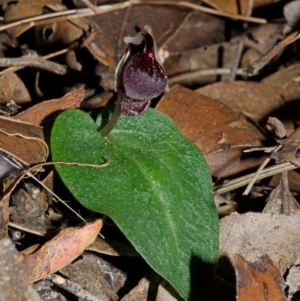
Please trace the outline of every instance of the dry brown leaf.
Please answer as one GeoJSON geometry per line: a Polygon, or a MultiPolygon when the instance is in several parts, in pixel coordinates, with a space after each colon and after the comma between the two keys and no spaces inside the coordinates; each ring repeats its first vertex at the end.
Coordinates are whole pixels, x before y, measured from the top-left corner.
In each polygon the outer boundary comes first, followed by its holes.
{"type": "MultiPolygon", "coordinates": [[[[300,242],[300,234],[299,230],[300,216],[299,214],[290,215],[262,213],[254,213],[250,212],[245,214],[234,213],[229,216],[223,218],[220,223],[220,258],[228,258],[232,265],[234,266],[236,254],[241,254],[248,262],[255,262],[262,256],[266,254],[269,256],[281,273],[284,273],[289,266],[300,264],[300,256],[298,250],[300,242]]],[[[223,265],[222,270],[227,268],[222,259],[223,265]]]]}
{"type": "MultiPolygon", "coordinates": [[[[62,0],[20,0],[16,2],[18,3],[13,2],[7,7],[5,11],[4,18],[5,22],[7,23],[28,18],[34,16],[41,15],[43,12],[43,8],[48,4],[60,4],[62,0]]],[[[12,38],[16,38],[33,25],[29,24],[16,26],[8,29],[7,32],[12,38]]]]}
{"type": "Polygon", "coordinates": [[[300,214],[300,207],[298,203],[291,193],[289,188],[288,177],[288,172],[283,172],[281,178],[279,185],[271,192],[266,201],[267,203],[263,211],[264,213],[279,214],[284,214],[289,215],[296,214],[296,213],[300,214]]]}
{"type": "Polygon", "coordinates": [[[48,149],[46,144],[44,141],[44,133],[42,128],[31,124],[11,119],[11,118],[0,117],[0,137],[1,143],[0,150],[10,155],[15,158],[22,163],[26,165],[33,165],[39,163],[44,162],[48,154],[48,149]]]}
{"type": "MultiPolygon", "coordinates": [[[[146,25],[150,27],[158,48],[162,47],[168,40],[178,29],[181,24],[190,12],[190,10],[184,10],[178,7],[149,5],[138,5],[131,7],[102,14],[91,17],[91,20],[95,22],[98,26],[94,40],[87,45],[88,50],[92,53],[95,58],[105,65],[115,69],[118,60],[124,53],[126,45],[123,41],[123,37],[136,35],[136,27],[143,29],[146,25]]],[[[189,2],[196,2],[198,1],[191,0],[189,2]]]]}
{"type": "Polygon", "coordinates": [[[235,258],[236,273],[237,291],[237,301],[251,301],[255,300],[274,301],[286,301],[288,300],[284,294],[284,290],[286,286],[284,280],[270,258],[266,255],[261,256],[257,261],[251,263],[244,259],[241,255],[237,254],[235,258]]]}
{"type": "Polygon", "coordinates": [[[9,238],[5,238],[0,240],[0,301],[39,301],[40,299],[39,295],[36,292],[29,284],[29,280],[24,267],[21,262],[18,252],[15,247],[13,242],[9,238]]]}
{"type": "Polygon", "coordinates": [[[283,145],[282,149],[278,152],[272,153],[270,157],[276,161],[276,163],[286,162],[288,161],[294,164],[299,167],[300,167],[300,160],[297,156],[297,152],[300,147],[300,127],[299,127],[288,137],[284,139],[281,139],[277,140],[279,144],[283,145]]]}
{"type": "Polygon", "coordinates": [[[31,102],[31,97],[27,89],[22,81],[18,76],[17,74],[12,72],[7,72],[9,73],[5,73],[1,76],[0,87],[0,97],[7,102],[13,101],[18,104],[23,104],[31,102]]]}
{"type": "Polygon", "coordinates": [[[194,10],[191,14],[188,15],[175,33],[167,42],[165,46],[168,52],[179,52],[183,55],[183,52],[205,46],[207,46],[222,42],[226,39],[225,34],[225,19],[220,18],[203,12],[194,10]]]}
{"type": "Polygon", "coordinates": [[[102,226],[102,220],[98,220],[88,224],[81,228],[67,228],[60,231],[58,235],[44,245],[35,253],[28,255],[23,254],[23,263],[29,275],[30,282],[36,281],[59,270],[77,258],[86,248],[89,245],[95,240],[102,226]]]}
{"type": "Polygon", "coordinates": [[[279,90],[286,102],[288,102],[299,99],[300,97],[300,92],[298,83],[294,80],[300,73],[300,64],[293,64],[274,73],[265,78],[261,81],[263,84],[271,86],[279,90]]]}
{"type": "Polygon", "coordinates": [[[31,107],[25,111],[17,115],[12,117],[12,119],[30,123],[30,124],[38,126],[43,124],[47,124],[50,118],[54,118],[53,114],[56,114],[62,111],[79,107],[81,101],[82,101],[85,91],[83,87],[79,89],[71,92],[59,99],[56,99],[45,101],[31,107]]]}
{"type": "Polygon", "coordinates": [[[209,85],[196,90],[197,92],[220,101],[233,110],[242,112],[255,121],[258,122],[269,116],[272,111],[281,107],[285,104],[285,101],[275,88],[255,82],[234,81],[232,82],[220,82],[209,85]]]}
{"type": "Polygon", "coordinates": [[[243,160],[241,158],[243,149],[255,146],[262,146],[261,141],[265,140],[260,131],[250,122],[246,118],[242,113],[233,111],[219,101],[213,99],[177,85],[172,88],[161,100],[156,108],[170,117],[178,127],[184,136],[197,145],[204,154],[213,176],[222,177],[232,175],[260,164],[260,160],[251,158],[243,160]]]}
{"type": "MultiPolygon", "coordinates": [[[[191,71],[202,70],[204,71],[219,68],[220,62],[220,49],[222,49],[222,62],[223,60],[222,68],[232,68],[235,59],[237,47],[237,39],[235,38],[229,42],[225,42],[202,47],[195,49],[174,54],[170,53],[170,55],[165,61],[164,66],[169,76],[170,76],[182,73],[187,73],[191,71]]],[[[189,84],[193,83],[202,84],[202,85],[216,81],[218,74],[217,76],[214,71],[212,75],[200,76],[194,77],[191,79],[180,80],[180,83],[189,84]]],[[[177,83],[171,77],[169,82],[173,83],[177,83]]],[[[223,75],[222,79],[226,79],[229,75],[223,75]]]]}

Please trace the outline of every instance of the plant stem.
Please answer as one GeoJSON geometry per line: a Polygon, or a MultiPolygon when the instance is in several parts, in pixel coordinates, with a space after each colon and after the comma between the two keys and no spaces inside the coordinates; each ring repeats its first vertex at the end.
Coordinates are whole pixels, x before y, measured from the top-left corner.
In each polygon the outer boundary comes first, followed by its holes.
{"type": "Polygon", "coordinates": [[[100,130],[100,134],[104,137],[106,137],[111,131],[114,128],[118,121],[121,114],[121,101],[123,97],[123,95],[122,93],[118,93],[118,97],[116,101],[114,110],[112,115],[110,119],[106,125],[100,130]]]}

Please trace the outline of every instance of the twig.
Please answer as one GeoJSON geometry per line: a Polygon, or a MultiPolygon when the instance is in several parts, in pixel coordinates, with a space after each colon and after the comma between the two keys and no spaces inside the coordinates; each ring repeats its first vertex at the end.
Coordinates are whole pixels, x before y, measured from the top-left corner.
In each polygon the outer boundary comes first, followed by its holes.
{"type": "Polygon", "coordinates": [[[261,69],[273,58],[285,47],[299,39],[300,39],[300,32],[296,32],[291,34],[277,44],[269,50],[269,51],[256,61],[247,67],[245,71],[249,77],[250,76],[257,74],[257,72],[261,69]]]}
{"type": "Polygon", "coordinates": [[[135,4],[146,4],[163,5],[178,6],[185,7],[215,15],[231,18],[232,19],[245,21],[263,24],[267,23],[266,19],[251,17],[246,16],[242,15],[237,15],[223,12],[213,9],[199,5],[185,1],[179,1],[157,0],[133,0],[131,1],[135,4]]]}
{"type": "Polygon", "coordinates": [[[97,6],[93,5],[89,0],[81,0],[82,4],[83,3],[89,8],[96,14],[98,14],[100,11],[97,6]]]}
{"type": "MultiPolygon", "coordinates": [[[[220,194],[231,191],[238,188],[242,187],[246,185],[251,181],[255,174],[256,173],[251,173],[251,174],[235,179],[224,184],[220,185],[214,187],[214,194],[220,194]]],[[[287,171],[299,168],[299,167],[289,162],[285,162],[270,167],[263,170],[257,178],[257,180],[269,177],[276,174],[280,173],[284,171],[287,171]]]]}
{"type": "Polygon", "coordinates": [[[27,50],[23,56],[18,58],[0,58],[0,67],[32,67],[41,69],[49,71],[57,74],[62,75],[66,74],[67,70],[67,67],[44,59],[42,57],[38,56],[36,52],[31,50],[27,50]]]}
{"type": "MultiPolygon", "coordinates": [[[[97,6],[97,15],[129,7],[133,5],[143,5],[147,4],[158,5],[163,5],[178,6],[185,7],[215,15],[226,17],[237,20],[241,20],[255,23],[264,24],[267,22],[266,19],[230,14],[218,11],[217,10],[198,5],[184,1],[177,1],[179,2],[159,0],[155,1],[129,0],[124,2],[108,5],[97,6]]],[[[31,27],[42,23],[46,23],[55,22],[63,20],[68,20],[74,18],[80,18],[90,16],[95,14],[95,11],[89,8],[82,9],[74,9],[65,11],[57,12],[50,13],[32,17],[25,19],[13,22],[0,26],[0,31],[3,31],[13,27],[21,25],[30,23],[31,27]]]]}
{"type": "MultiPolygon", "coordinates": [[[[172,76],[168,79],[168,83],[170,84],[174,84],[181,81],[197,79],[199,77],[205,76],[222,75],[226,75],[231,74],[232,69],[228,68],[217,68],[215,69],[205,69],[193,71],[186,72],[178,75],[172,76]]],[[[244,69],[240,68],[236,70],[236,74],[240,75],[244,75],[245,73],[244,69]]]]}
{"type": "MultiPolygon", "coordinates": [[[[262,172],[265,167],[271,160],[270,156],[269,158],[266,158],[264,162],[263,162],[259,168],[255,173],[252,179],[247,186],[243,194],[244,195],[248,195],[254,184],[259,176],[262,172]]],[[[272,152],[276,152],[282,148],[282,145],[280,145],[276,147],[272,152]]]]}
{"type": "MultiPolygon", "coordinates": [[[[246,22],[243,23],[243,28],[244,30],[240,38],[238,46],[236,51],[235,58],[232,68],[232,72],[231,72],[229,80],[232,81],[234,81],[236,77],[236,71],[240,62],[240,61],[244,47],[245,40],[248,27],[248,23],[246,22]]],[[[250,16],[252,14],[253,4],[253,0],[248,0],[248,2],[246,16],[250,16]]]]}
{"type": "Polygon", "coordinates": [[[78,284],[66,279],[61,276],[57,275],[50,275],[46,277],[44,277],[48,280],[49,280],[55,284],[73,294],[79,298],[83,300],[90,301],[103,301],[104,299],[95,296],[90,293],[86,290],[84,289],[78,284]]]}

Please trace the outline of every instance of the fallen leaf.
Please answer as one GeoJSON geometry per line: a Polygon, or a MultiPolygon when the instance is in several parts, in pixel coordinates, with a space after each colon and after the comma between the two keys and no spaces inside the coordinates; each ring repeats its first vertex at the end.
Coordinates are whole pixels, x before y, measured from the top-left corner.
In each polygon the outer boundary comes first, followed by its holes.
{"type": "Polygon", "coordinates": [[[286,162],[288,161],[294,164],[299,167],[300,167],[300,160],[297,156],[297,152],[300,147],[300,127],[299,127],[288,137],[284,139],[281,139],[277,140],[279,144],[283,145],[282,149],[280,151],[272,153],[270,157],[270,158],[275,160],[276,162],[277,163],[286,162]]]}
{"type": "Polygon", "coordinates": [[[199,93],[220,101],[225,104],[234,111],[240,111],[242,112],[256,122],[258,122],[269,116],[271,112],[283,106],[285,102],[281,95],[275,88],[256,82],[236,81],[232,82],[220,82],[205,86],[196,90],[199,93]]]}
{"type": "Polygon", "coordinates": [[[257,127],[252,124],[242,113],[233,111],[219,101],[213,99],[177,85],[172,88],[160,101],[156,107],[156,109],[168,115],[176,124],[184,136],[197,145],[204,154],[213,176],[222,177],[235,174],[260,164],[260,160],[251,158],[241,160],[243,149],[255,146],[260,146],[265,139],[257,127]]]}
{"type": "Polygon", "coordinates": [[[220,18],[200,11],[195,10],[188,14],[187,16],[179,27],[177,31],[168,39],[165,46],[168,52],[180,52],[180,55],[184,55],[184,52],[188,51],[193,50],[200,47],[212,45],[223,42],[225,39],[225,19],[220,18]],[[201,30],[196,30],[196,28],[201,28],[201,30]],[[190,34],[192,29],[192,34],[190,34]]]}
{"type": "MultiPolygon", "coordinates": [[[[291,102],[299,99],[300,95],[299,84],[294,80],[300,73],[300,64],[298,63],[299,64],[294,64],[280,70],[266,77],[260,82],[264,84],[264,85],[268,85],[273,87],[277,89],[281,94],[286,102],[291,102]]],[[[292,111],[291,109],[289,113],[293,113],[293,109],[292,111]]]]}
{"type": "Polygon", "coordinates": [[[0,97],[7,102],[13,101],[18,104],[23,104],[31,102],[31,97],[28,91],[23,82],[18,76],[16,73],[12,72],[7,72],[2,75],[1,74],[0,89],[0,97]]]}
{"type": "Polygon", "coordinates": [[[267,203],[263,211],[264,213],[279,214],[284,214],[288,215],[297,214],[295,213],[300,214],[300,207],[298,203],[291,193],[289,188],[288,177],[288,172],[283,172],[281,176],[281,179],[279,185],[271,192],[266,201],[267,203]]]}
{"type": "Polygon", "coordinates": [[[95,240],[102,226],[102,220],[96,220],[95,222],[88,224],[81,228],[67,228],[60,231],[58,235],[44,245],[35,253],[27,255],[23,255],[23,263],[29,275],[30,282],[36,281],[59,270],[77,258],[85,249],[89,245],[95,240]]]}
{"type": "Polygon", "coordinates": [[[36,292],[29,284],[29,280],[24,267],[21,263],[21,259],[15,247],[13,242],[8,238],[0,239],[0,293],[0,300],[3,301],[13,300],[14,301],[40,301],[40,297],[36,292]]]}
{"type": "MultiPolygon", "coordinates": [[[[35,16],[43,14],[43,8],[48,4],[58,4],[62,1],[58,0],[20,0],[9,4],[5,11],[4,18],[5,22],[7,23],[15,21],[24,19],[35,16]]],[[[17,38],[19,36],[29,28],[33,25],[29,23],[13,27],[7,29],[8,34],[13,38],[17,38]]]]}
{"type": "Polygon", "coordinates": [[[31,124],[15,120],[11,118],[0,117],[0,135],[1,143],[0,150],[11,156],[15,158],[22,163],[26,165],[32,165],[43,162],[48,155],[48,149],[46,144],[44,141],[44,133],[42,128],[31,124]]]}
{"type": "MultiPolygon", "coordinates": [[[[92,53],[95,58],[105,65],[113,69],[116,67],[119,57],[123,55],[125,50],[124,44],[122,38],[128,36],[133,36],[136,31],[136,27],[143,29],[147,25],[151,30],[157,44],[158,48],[162,47],[177,30],[190,12],[190,10],[184,10],[180,8],[172,6],[167,6],[147,5],[146,3],[143,5],[134,5],[125,9],[121,9],[90,17],[90,19],[98,25],[95,36],[93,41],[87,45],[88,50],[92,53]]],[[[198,2],[193,0],[191,2],[198,2]]]]}
{"type": "Polygon", "coordinates": [[[251,263],[244,259],[241,255],[237,254],[235,257],[236,277],[237,285],[237,301],[253,301],[255,295],[255,300],[274,301],[286,301],[288,300],[284,294],[284,290],[286,286],[284,280],[268,255],[264,255],[260,257],[257,261],[251,263]]]}
{"type": "Polygon", "coordinates": [[[79,107],[80,103],[84,96],[85,91],[83,87],[79,89],[71,92],[59,99],[50,100],[42,102],[31,107],[25,111],[15,116],[11,117],[11,119],[30,123],[31,124],[37,126],[47,123],[49,120],[49,118],[54,119],[54,114],[58,114],[62,111],[79,107]]]}
{"type": "MultiPolygon", "coordinates": [[[[223,218],[220,223],[220,257],[229,259],[233,267],[235,262],[235,255],[239,254],[245,258],[248,262],[255,262],[262,256],[267,254],[281,273],[284,273],[289,266],[300,264],[300,258],[298,248],[300,241],[299,225],[300,219],[300,214],[295,214],[290,216],[282,214],[258,213],[251,212],[244,214],[233,213],[229,216],[223,218]]],[[[228,270],[228,264],[223,263],[222,271],[227,268],[228,270]]]]}

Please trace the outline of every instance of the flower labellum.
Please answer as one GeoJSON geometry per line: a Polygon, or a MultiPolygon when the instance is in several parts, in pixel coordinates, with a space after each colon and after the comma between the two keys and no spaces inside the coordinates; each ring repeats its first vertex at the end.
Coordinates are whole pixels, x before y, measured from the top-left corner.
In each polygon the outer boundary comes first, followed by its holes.
{"type": "Polygon", "coordinates": [[[127,37],[123,39],[128,45],[127,51],[120,61],[117,67],[115,77],[116,83],[116,90],[124,95],[121,101],[121,111],[124,115],[131,116],[139,115],[145,112],[148,108],[152,99],[157,97],[164,91],[167,81],[167,75],[163,68],[158,62],[155,57],[154,42],[152,36],[143,30],[134,37],[127,37]]]}

